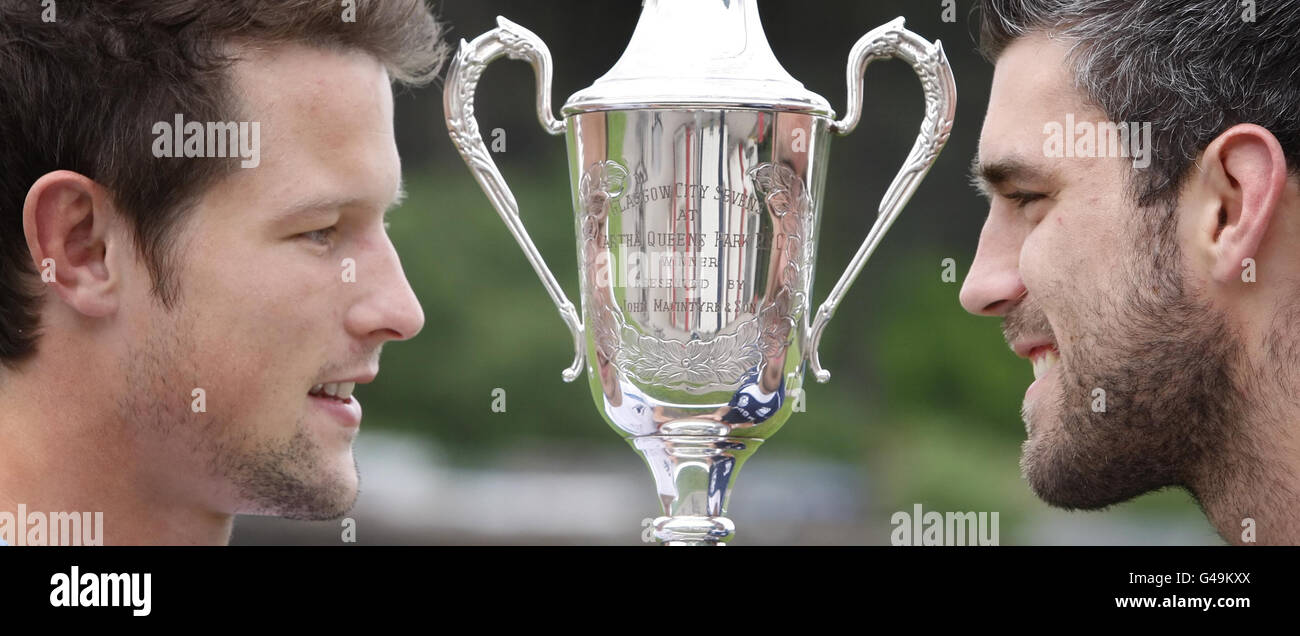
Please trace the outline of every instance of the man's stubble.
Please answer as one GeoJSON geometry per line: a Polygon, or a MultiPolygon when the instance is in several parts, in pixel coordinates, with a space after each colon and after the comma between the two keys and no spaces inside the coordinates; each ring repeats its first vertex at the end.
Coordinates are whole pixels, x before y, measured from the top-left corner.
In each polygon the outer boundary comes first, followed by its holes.
{"type": "MultiPolygon", "coordinates": [[[[238,509],[224,512],[277,516],[301,520],[337,519],[353,507],[359,492],[360,473],[354,453],[352,470],[357,471],[357,489],[344,483],[325,466],[325,451],[311,435],[307,421],[299,414],[288,440],[256,436],[260,422],[241,422],[216,400],[241,398],[203,383],[196,355],[201,355],[194,318],[181,295],[168,311],[156,304],[157,313],[141,344],[131,349],[124,365],[125,386],[130,388],[118,398],[118,417],[128,435],[146,437],[144,448],[174,450],[202,469],[200,487],[216,486],[216,491],[234,493],[238,509]],[[196,412],[194,389],[204,389],[205,411],[196,412]]],[[[194,480],[195,474],[179,475],[180,480],[194,480]]],[[[164,464],[176,461],[170,457],[161,459],[164,464]]]]}
{"type": "MultiPolygon", "coordinates": [[[[1219,461],[1234,452],[1247,416],[1238,371],[1244,360],[1242,342],[1221,313],[1199,299],[1187,280],[1172,227],[1173,210],[1139,212],[1125,235],[1132,238],[1129,257],[1120,265],[1117,289],[1096,289],[1080,293],[1048,288],[1063,334],[1071,342],[1059,344],[1064,354],[1058,364],[1059,383],[1054,394],[1038,395],[1041,405],[1026,405],[1023,414],[1033,431],[1024,444],[1020,470],[1037,496],[1052,505],[1068,509],[1098,509],[1168,486],[1201,484],[1219,461]],[[1054,408],[1054,414],[1039,412],[1045,404],[1054,408]]],[[[1008,316],[1003,326],[1009,341],[1022,334],[1049,333],[1047,317],[1031,295],[1008,316]]]]}

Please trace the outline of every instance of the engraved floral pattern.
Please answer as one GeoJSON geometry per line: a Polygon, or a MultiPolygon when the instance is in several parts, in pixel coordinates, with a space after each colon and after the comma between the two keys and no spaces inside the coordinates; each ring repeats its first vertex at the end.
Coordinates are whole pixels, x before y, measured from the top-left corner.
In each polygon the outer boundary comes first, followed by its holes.
{"type": "Polygon", "coordinates": [[[607,211],[606,204],[621,197],[626,187],[628,170],[615,160],[605,160],[593,163],[584,173],[579,183],[579,191],[583,207],[588,216],[603,218],[603,212],[607,211]]]}

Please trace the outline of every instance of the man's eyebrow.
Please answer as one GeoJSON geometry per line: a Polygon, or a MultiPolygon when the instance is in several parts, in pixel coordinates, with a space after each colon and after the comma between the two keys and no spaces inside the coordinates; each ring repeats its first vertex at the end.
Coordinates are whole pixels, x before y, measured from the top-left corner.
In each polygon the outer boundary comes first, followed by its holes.
{"type": "Polygon", "coordinates": [[[1036,166],[1015,157],[1001,159],[981,164],[978,154],[971,160],[970,175],[971,184],[986,197],[992,197],[993,189],[1011,180],[1019,180],[1042,181],[1051,179],[1053,173],[1045,171],[1036,166]]]}
{"type": "MultiPolygon", "coordinates": [[[[280,222],[303,217],[309,218],[333,210],[374,205],[372,200],[359,197],[327,195],[316,196],[297,203],[280,213],[276,215],[275,221],[280,222]]],[[[387,205],[384,210],[385,217],[405,200],[407,194],[403,185],[400,181],[392,199],[387,205]]]]}

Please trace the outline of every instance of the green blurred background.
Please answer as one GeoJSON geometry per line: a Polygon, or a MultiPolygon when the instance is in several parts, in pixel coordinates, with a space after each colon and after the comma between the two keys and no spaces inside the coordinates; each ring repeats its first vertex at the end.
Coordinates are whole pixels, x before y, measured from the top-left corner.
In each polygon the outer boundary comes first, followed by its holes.
{"type": "MultiPolygon", "coordinates": [[[[738,527],[736,543],[888,544],[894,511],[998,511],[1000,544],[1093,544],[1222,543],[1183,490],[1155,493],[1104,512],[1066,513],[1038,502],[1018,474],[1019,449],[1025,435],[1018,408],[1033,373],[1003,342],[998,320],[967,315],[956,299],[988,207],[967,183],[967,167],[975,153],[992,70],[974,51],[977,29],[968,0],[957,1],[954,22],[944,22],[945,1],[760,1],[759,8],[771,47],[788,71],[843,112],[845,63],[852,44],[865,32],[899,15],[922,37],[942,40],[956,76],[959,99],[955,127],[946,149],[839,309],[822,342],[822,361],[835,377],[824,386],[808,379],[805,413],[798,414],[755,455],[738,478],[728,513],[738,527]],[[941,280],[945,257],[957,263],[956,283],[941,280]]],[[[635,454],[599,418],[584,380],[566,385],[559,377],[572,352],[568,333],[530,266],[447,138],[439,85],[397,93],[397,128],[409,199],[392,217],[393,239],[426,315],[425,329],[413,340],[386,346],[378,381],[357,391],[366,412],[358,447],[363,492],[353,513],[359,543],[640,544],[644,519],[659,515],[652,478],[635,454]],[[506,413],[490,409],[496,387],[506,390],[506,413]]],[[[924,108],[918,82],[907,64],[881,61],[867,71],[863,122],[852,135],[832,142],[814,303],[823,299],[868,231],[881,196],[912,144],[924,108]]],[[[493,156],[514,190],[529,231],[570,298],[577,299],[577,264],[563,139],[545,134],[534,119],[532,70],[524,63],[500,61],[485,72],[476,101],[480,128],[505,130],[506,150],[493,156]]],[[[453,44],[491,29],[500,14],[534,31],[548,44],[554,60],[553,107],[606,72],[626,46],[641,8],[637,0],[445,0],[436,4],[453,44]]],[[[340,522],[311,523],[247,517],[237,522],[234,543],[339,543],[340,522]]]]}

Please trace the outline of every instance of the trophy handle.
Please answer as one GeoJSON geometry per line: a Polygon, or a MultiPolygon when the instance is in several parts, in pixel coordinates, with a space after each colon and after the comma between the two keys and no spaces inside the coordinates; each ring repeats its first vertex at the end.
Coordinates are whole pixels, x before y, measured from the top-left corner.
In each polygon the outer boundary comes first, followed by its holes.
{"type": "Polygon", "coordinates": [[[550,103],[552,64],[548,47],[534,33],[498,15],[498,26],[469,42],[462,39],[456,56],[451,65],[444,91],[444,112],[451,139],[483,190],[515,238],[541,280],[573,337],[575,350],[574,362],[561,374],[566,382],[574,381],[582,371],[584,363],[584,330],[580,316],[558,283],[527,232],[519,215],[518,203],[483,142],[474,114],[475,92],[482,73],[489,64],[502,56],[529,62],[533,68],[537,79],[536,109],[539,122],[549,134],[562,134],[567,126],[552,115],[550,103]]]}
{"type": "Polygon", "coordinates": [[[808,347],[811,367],[818,382],[827,382],[831,374],[820,365],[818,350],[821,335],[847,290],[853,283],[878,244],[931,167],[947,140],[953,124],[956,95],[953,75],[939,40],[932,43],[904,28],[904,18],[900,17],[865,34],[851,49],[847,71],[848,103],[845,117],[832,123],[831,130],[840,135],[847,135],[858,125],[862,110],[863,75],[867,66],[877,59],[897,57],[910,63],[921,81],[926,101],[925,113],[920,132],[904,164],[889,187],[880,204],[877,217],[868,235],[825,301],[819,308],[811,326],[808,347]]]}

